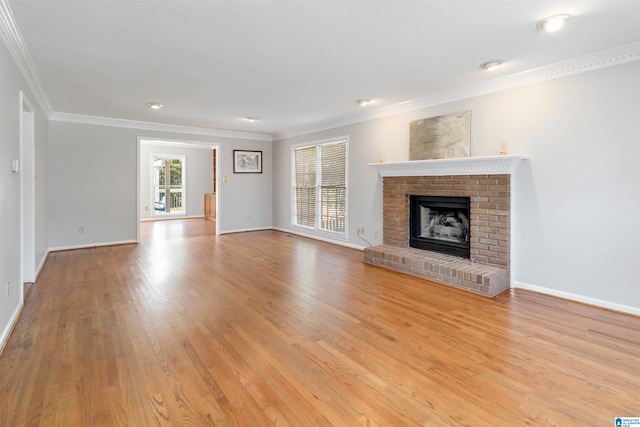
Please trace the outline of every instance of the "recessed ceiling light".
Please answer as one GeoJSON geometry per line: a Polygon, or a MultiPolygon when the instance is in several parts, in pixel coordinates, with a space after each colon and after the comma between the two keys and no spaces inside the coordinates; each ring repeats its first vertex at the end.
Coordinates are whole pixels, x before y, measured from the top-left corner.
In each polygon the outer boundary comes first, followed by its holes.
{"type": "Polygon", "coordinates": [[[251,122],[254,122],[258,120],[258,117],[248,116],[250,117],[246,117],[245,119],[251,122]]]}
{"type": "Polygon", "coordinates": [[[537,23],[536,28],[543,30],[547,32],[554,32],[558,30],[563,27],[566,22],[571,16],[567,14],[560,14],[558,15],[551,16],[542,20],[537,23]]]}
{"type": "Polygon", "coordinates": [[[492,60],[484,62],[485,63],[480,64],[480,68],[481,68],[488,71],[491,70],[495,69],[499,67],[503,64],[504,61],[495,59],[497,60],[492,60]]]}
{"type": "Polygon", "coordinates": [[[149,103],[148,104],[149,108],[156,110],[158,110],[163,107],[163,105],[159,103],[155,103],[151,102],[149,103]]]}
{"type": "Polygon", "coordinates": [[[361,106],[364,106],[370,103],[372,101],[369,99],[361,99],[357,101],[357,104],[361,106]]]}

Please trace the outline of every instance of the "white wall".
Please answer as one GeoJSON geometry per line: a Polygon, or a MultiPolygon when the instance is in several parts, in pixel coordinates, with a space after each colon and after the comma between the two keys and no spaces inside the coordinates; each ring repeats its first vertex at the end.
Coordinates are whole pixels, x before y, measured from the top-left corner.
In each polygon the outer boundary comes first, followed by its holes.
{"type": "Polygon", "coordinates": [[[514,285],[640,314],[640,109],[640,62],[634,62],[414,111],[274,142],[274,227],[290,230],[290,147],[294,144],[349,134],[350,140],[350,198],[349,202],[350,244],[366,246],[355,234],[355,228],[365,226],[365,238],[375,245],[382,243],[382,236],[375,238],[375,232],[382,230],[382,182],[368,162],[409,160],[409,121],[468,109],[472,110],[472,131],[471,156],[498,155],[500,138],[507,138],[509,154],[530,155],[530,161],[519,168],[515,181],[516,200],[514,206],[515,224],[512,249],[515,257],[512,277],[514,285]]]}
{"type": "MultiPolygon", "coordinates": [[[[527,106],[513,105],[503,116],[512,133],[519,122],[529,127],[530,136],[519,141],[520,150],[531,156],[530,164],[521,169],[517,175],[515,247],[515,285],[605,305],[618,309],[626,307],[640,308],[640,129],[640,62],[629,64],[567,78],[514,91],[514,95],[534,102],[527,106]],[[533,118],[527,123],[516,119],[524,115],[533,118]]],[[[504,102],[504,98],[496,97],[497,103],[504,102]]]]}
{"type": "Polygon", "coordinates": [[[137,136],[128,130],[122,129],[51,121],[50,126],[49,173],[49,244],[51,249],[56,249],[90,245],[137,241],[137,187],[137,136]],[[84,227],[84,233],[79,233],[79,227],[84,227]]]}
{"type": "Polygon", "coordinates": [[[23,91],[35,109],[35,171],[37,178],[35,185],[35,252],[34,256],[36,267],[42,263],[47,249],[46,191],[47,177],[46,155],[47,151],[47,122],[33,95],[21,75],[4,43],[0,43],[0,349],[4,344],[10,330],[15,321],[22,305],[22,275],[20,259],[20,235],[21,229],[20,206],[20,172],[12,173],[11,168],[11,159],[20,159],[20,117],[22,109],[19,92],[23,91]],[[8,280],[10,284],[10,294],[7,299],[5,289],[8,280]]]}
{"type": "Polygon", "coordinates": [[[217,154],[218,164],[218,210],[216,214],[220,233],[258,229],[271,228],[273,223],[272,216],[272,185],[273,181],[272,174],[272,144],[258,141],[246,141],[246,142],[223,145],[221,151],[217,154]],[[263,151],[263,174],[233,174],[233,154],[233,150],[256,150],[263,151]],[[229,181],[224,182],[225,175],[229,181]]]}
{"type": "MultiPolygon", "coordinates": [[[[142,130],[105,126],[52,121],[50,125],[49,151],[49,246],[53,249],[78,247],[137,241],[137,178],[138,156],[137,151],[138,137],[153,139],[185,141],[214,144],[219,144],[219,177],[228,176],[229,182],[219,184],[219,208],[217,219],[220,232],[270,227],[272,223],[270,194],[272,190],[271,165],[271,142],[258,141],[142,130]],[[248,176],[233,175],[232,149],[253,150],[264,150],[264,173],[248,176]],[[84,233],[78,233],[78,227],[84,227],[84,233]]],[[[211,179],[209,174],[203,180],[211,179]]]]}
{"type": "Polygon", "coordinates": [[[213,165],[211,144],[204,144],[198,147],[183,144],[179,145],[168,145],[161,142],[150,145],[142,144],[140,148],[140,218],[145,219],[152,219],[167,218],[162,215],[154,215],[154,210],[152,186],[152,156],[161,155],[184,156],[185,160],[185,186],[183,198],[185,212],[177,217],[204,217],[204,195],[213,192],[213,165]]]}

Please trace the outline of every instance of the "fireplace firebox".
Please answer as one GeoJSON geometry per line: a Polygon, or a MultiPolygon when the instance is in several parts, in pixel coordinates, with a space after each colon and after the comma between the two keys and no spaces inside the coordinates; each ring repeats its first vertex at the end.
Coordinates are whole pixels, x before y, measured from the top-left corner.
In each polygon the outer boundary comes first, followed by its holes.
{"type": "Polygon", "coordinates": [[[414,248],[444,253],[470,259],[470,197],[453,197],[418,195],[411,195],[409,217],[410,236],[409,245],[414,248]]]}

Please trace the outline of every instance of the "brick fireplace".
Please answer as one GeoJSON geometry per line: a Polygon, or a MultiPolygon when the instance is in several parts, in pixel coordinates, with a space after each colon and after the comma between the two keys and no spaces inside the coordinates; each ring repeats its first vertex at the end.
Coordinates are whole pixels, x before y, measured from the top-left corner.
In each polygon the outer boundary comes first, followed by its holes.
{"type": "Polygon", "coordinates": [[[493,296],[509,288],[511,259],[511,224],[512,176],[517,166],[524,157],[518,156],[499,156],[386,163],[374,164],[383,178],[383,244],[365,249],[365,262],[422,277],[489,296],[493,296]],[[409,199],[411,195],[465,197],[470,198],[470,259],[409,247],[409,199]]]}

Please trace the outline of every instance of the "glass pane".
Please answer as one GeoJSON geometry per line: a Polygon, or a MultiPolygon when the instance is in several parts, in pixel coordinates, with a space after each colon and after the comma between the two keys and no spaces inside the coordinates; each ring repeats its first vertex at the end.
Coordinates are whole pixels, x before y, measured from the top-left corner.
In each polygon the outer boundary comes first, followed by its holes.
{"type": "Polygon", "coordinates": [[[164,186],[159,186],[155,185],[154,188],[154,213],[161,213],[168,212],[166,208],[167,208],[166,203],[166,195],[165,191],[164,186]]]}
{"type": "Polygon", "coordinates": [[[344,233],[346,228],[346,141],[335,143],[325,144],[321,146],[321,222],[321,228],[325,230],[344,233]]]}
{"type": "Polygon", "coordinates": [[[165,158],[160,158],[154,157],[153,161],[154,167],[154,180],[155,185],[165,185],[165,158]]]}
{"type": "Polygon", "coordinates": [[[182,159],[171,159],[170,168],[170,184],[173,186],[182,186],[182,159]]]}
{"type": "Polygon", "coordinates": [[[322,186],[345,186],[346,182],[346,142],[341,142],[337,143],[326,144],[321,146],[321,168],[322,186]]]}
{"type": "Polygon", "coordinates": [[[295,212],[295,223],[298,225],[315,228],[316,214],[316,199],[317,195],[316,188],[316,163],[317,151],[315,146],[295,150],[295,212]]]}
{"type": "Polygon", "coordinates": [[[316,187],[310,187],[308,188],[297,188],[296,191],[297,206],[296,215],[296,224],[298,225],[315,228],[316,198],[316,187]]]}

